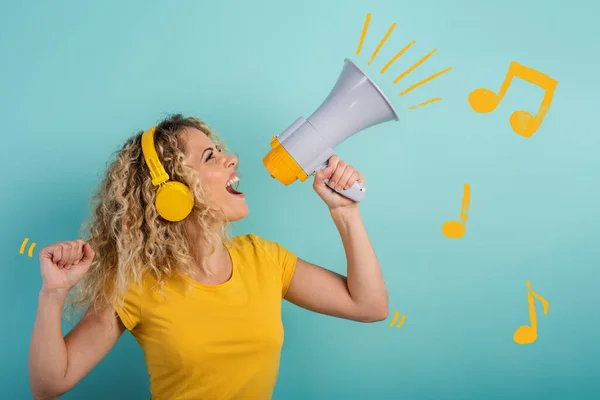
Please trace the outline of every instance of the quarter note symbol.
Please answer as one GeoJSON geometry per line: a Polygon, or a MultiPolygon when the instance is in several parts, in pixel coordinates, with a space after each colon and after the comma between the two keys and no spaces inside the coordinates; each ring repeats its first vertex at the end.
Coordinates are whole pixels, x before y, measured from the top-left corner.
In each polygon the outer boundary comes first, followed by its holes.
{"type": "Polygon", "coordinates": [[[537,338],[537,323],[534,299],[535,296],[542,304],[544,308],[544,314],[547,314],[548,308],[548,302],[544,298],[540,296],[532,290],[529,280],[526,280],[526,284],[528,288],[528,299],[530,320],[531,326],[521,326],[515,331],[514,336],[514,341],[519,344],[530,344],[534,342],[537,338]]]}
{"type": "Polygon", "coordinates": [[[541,87],[545,92],[538,112],[534,115],[524,110],[518,110],[512,113],[510,117],[510,124],[514,132],[526,138],[530,137],[536,132],[543,121],[551,104],[558,81],[536,70],[512,61],[506,76],[497,94],[490,90],[483,88],[479,88],[471,92],[468,98],[469,104],[474,111],[480,113],[486,113],[494,111],[505,95],[512,81],[513,77],[518,77],[526,81],[541,87]]]}
{"type": "Polygon", "coordinates": [[[470,184],[464,184],[464,191],[462,201],[460,216],[460,221],[452,220],[446,221],[442,226],[442,231],[445,236],[449,238],[459,238],[463,237],[466,231],[466,224],[468,216],[468,210],[470,202],[470,184]]]}

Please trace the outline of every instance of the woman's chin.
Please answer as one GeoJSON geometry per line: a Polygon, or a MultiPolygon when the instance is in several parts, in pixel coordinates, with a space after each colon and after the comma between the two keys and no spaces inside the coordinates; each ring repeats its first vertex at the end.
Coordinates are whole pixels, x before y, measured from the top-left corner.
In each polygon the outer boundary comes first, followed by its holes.
{"type": "Polygon", "coordinates": [[[226,214],[227,221],[230,222],[234,222],[242,219],[248,215],[249,211],[249,210],[248,206],[244,203],[243,205],[238,205],[235,207],[230,208],[226,214]]]}

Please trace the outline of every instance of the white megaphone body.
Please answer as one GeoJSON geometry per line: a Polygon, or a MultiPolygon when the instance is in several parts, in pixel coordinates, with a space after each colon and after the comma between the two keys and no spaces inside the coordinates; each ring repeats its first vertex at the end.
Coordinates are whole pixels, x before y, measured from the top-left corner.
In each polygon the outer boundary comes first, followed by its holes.
{"type": "MultiPolygon", "coordinates": [[[[281,134],[273,137],[270,144],[272,148],[264,158],[263,163],[271,176],[285,185],[289,185],[297,179],[304,181],[317,171],[326,168],[329,160],[334,154],[334,148],[340,143],[354,134],[374,125],[399,118],[393,107],[381,90],[360,68],[349,59],[345,59],[342,71],[335,85],[328,96],[315,112],[307,119],[300,117],[281,134]]],[[[366,188],[356,182],[349,189],[336,191],[340,194],[357,202],[363,199],[366,188]]]]}

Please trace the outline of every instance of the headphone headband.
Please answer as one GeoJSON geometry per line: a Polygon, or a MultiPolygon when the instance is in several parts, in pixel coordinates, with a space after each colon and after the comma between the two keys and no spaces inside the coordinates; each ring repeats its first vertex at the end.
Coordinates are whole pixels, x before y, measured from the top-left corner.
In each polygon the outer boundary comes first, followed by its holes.
{"type": "Polygon", "coordinates": [[[158,155],[154,146],[154,134],[157,128],[154,126],[143,133],[141,141],[142,151],[147,165],[150,171],[150,174],[152,178],[152,185],[157,186],[162,184],[170,179],[164,168],[160,162],[158,155]]]}
{"type": "Polygon", "coordinates": [[[192,192],[188,186],[181,182],[175,181],[169,181],[170,178],[164,169],[160,161],[154,145],[154,134],[156,130],[156,125],[143,133],[141,141],[142,150],[144,157],[152,178],[152,184],[159,187],[156,192],[156,197],[154,201],[157,212],[160,216],[169,221],[175,222],[183,220],[189,215],[193,208],[194,204],[194,197],[192,192]]]}

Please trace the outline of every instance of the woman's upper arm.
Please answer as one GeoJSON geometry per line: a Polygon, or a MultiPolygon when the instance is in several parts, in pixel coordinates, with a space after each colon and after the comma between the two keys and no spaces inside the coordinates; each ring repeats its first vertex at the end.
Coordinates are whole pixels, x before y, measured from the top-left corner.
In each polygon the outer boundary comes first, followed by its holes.
{"type": "Polygon", "coordinates": [[[125,327],[112,306],[109,306],[96,312],[93,306],[89,308],[84,316],[64,338],[67,351],[67,368],[64,381],[65,387],[63,392],[70,390],[88,373],[96,366],[115,344],[126,328],[125,327]]]}
{"type": "Polygon", "coordinates": [[[351,297],[346,284],[346,277],[332,271],[298,258],[296,268],[288,288],[285,299],[296,305],[311,311],[346,319],[357,320],[362,320],[363,318],[351,297]]]}

